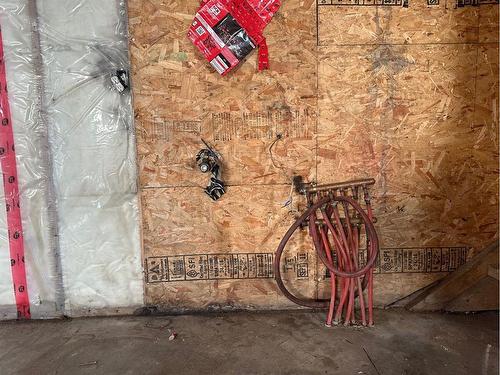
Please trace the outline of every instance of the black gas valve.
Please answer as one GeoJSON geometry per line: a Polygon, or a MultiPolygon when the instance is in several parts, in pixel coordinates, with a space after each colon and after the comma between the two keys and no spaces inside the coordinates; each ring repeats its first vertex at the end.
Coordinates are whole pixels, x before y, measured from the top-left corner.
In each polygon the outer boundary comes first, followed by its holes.
{"type": "Polygon", "coordinates": [[[208,186],[204,190],[209,197],[215,201],[219,199],[225,192],[225,188],[224,183],[221,179],[221,159],[218,153],[216,152],[202,139],[202,141],[206,148],[201,149],[198,153],[196,157],[196,161],[198,167],[202,173],[206,173],[210,172],[211,175],[208,186]]]}

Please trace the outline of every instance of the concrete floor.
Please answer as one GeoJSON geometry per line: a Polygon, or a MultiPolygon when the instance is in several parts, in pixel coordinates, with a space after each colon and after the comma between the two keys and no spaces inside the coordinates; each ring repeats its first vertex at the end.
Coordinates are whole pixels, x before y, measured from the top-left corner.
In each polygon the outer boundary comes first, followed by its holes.
{"type": "Polygon", "coordinates": [[[400,310],[376,311],[377,326],[370,328],[326,328],[323,324],[324,313],[311,312],[235,313],[165,317],[131,317],[76,319],[63,321],[0,322],[0,374],[107,374],[350,374],[397,375],[468,374],[488,375],[498,374],[498,316],[495,312],[470,315],[416,314],[400,310]],[[172,332],[177,332],[177,338],[169,340],[172,332]]]}

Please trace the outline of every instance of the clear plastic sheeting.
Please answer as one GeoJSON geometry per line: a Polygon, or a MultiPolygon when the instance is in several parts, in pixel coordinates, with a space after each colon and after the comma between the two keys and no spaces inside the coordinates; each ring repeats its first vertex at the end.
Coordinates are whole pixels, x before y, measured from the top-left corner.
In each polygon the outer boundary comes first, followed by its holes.
{"type": "MultiPolygon", "coordinates": [[[[104,314],[133,309],[143,304],[143,297],[134,131],[131,97],[125,77],[129,69],[125,1],[61,0],[43,2],[4,0],[0,6],[3,14],[0,20],[4,33],[9,86],[14,125],[20,174],[21,200],[26,239],[28,282],[33,314],[37,318],[35,306],[49,305],[52,309],[39,309],[39,317],[66,315],[104,314]],[[36,90],[29,90],[30,82],[35,82],[36,90]],[[40,145],[33,135],[40,133],[40,145]],[[49,152],[43,155],[44,146],[49,152]]],[[[5,272],[0,272],[0,304],[6,312],[13,305],[12,284],[5,272]]],[[[4,217],[0,217],[0,239],[8,248],[4,217]]],[[[5,254],[0,255],[0,268],[9,270],[5,254]]]]}
{"type": "MultiPolygon", "coordinates": [[[[50,251],[50,226],[48,218],[47,191],[48,172],[44,153],[47,149],[46,128],[39,126],[40,115],[39,106],[40,95],[39,78],[36,73],[33,62],[32,39],[32,26],[28,5],[18,0],[3,0],[0,4],[0,24],[2,28],[6,69],[10,104],[16,149],[20,200],[25,242],[25,259],[32,318],[57,315],[55,303],[56,280],[53,254],[50,251]]],[[[11,274],[3,184],[1,184],[0,238],[0,318],[17,318],[11,274]]]]}

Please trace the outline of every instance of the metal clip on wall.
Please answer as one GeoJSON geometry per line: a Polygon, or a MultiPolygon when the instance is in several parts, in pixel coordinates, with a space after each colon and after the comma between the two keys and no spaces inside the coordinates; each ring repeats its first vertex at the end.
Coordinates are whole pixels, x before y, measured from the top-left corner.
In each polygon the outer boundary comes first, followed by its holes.
{"type": "Polygon", "coordinates": [[[120,94],[123,94],[128,88],[129,90],[129,76],[127,71],[123,69],[119,69],[112,73],[110,78],[113,86],[120,94]]]}
{"type": "Polygon", "coordinates": [[[224,183],[221,179],[221,162],[219,154],[212,149],[204,140],[202,140],[206,148],[199,151],[196,157],[196,160],[198,167],[202,173],[206,173],[211,172],[212,175],[207,186],[204,191],[211,199],[215,201],[221,198],[221,197],[225,192],[225,187],[224,183]]]}
{"type": "Polygon", "coordinates": [[[372,179],[367,179],[322,185],[303,184],[300,178],[295,178],[294,182],[296,191],[307,196],[308,208],[290,228],[286,233],[279,245],[276,254],[274,267],[277,284],[285,296],[295,303],[308,307],[329,309],[325,325],[330,326],[342,322],[346,325],[357,323],[355,299],[358,298],[359,320],[362,325],[373,325],[373,269],[379,249],[378,237],[373,224],[375,222],[370,202],[369,189],[376,181],[372,179]],[[329,272],[331,295],[329,299],[301,299],[292,294],[287,288],[281,277],[280,261],[287,243],[297,229],[306,225],[318,256],[329,272]],[[364,209],[359,201],[361,197],[364,201],[364,209]]]}

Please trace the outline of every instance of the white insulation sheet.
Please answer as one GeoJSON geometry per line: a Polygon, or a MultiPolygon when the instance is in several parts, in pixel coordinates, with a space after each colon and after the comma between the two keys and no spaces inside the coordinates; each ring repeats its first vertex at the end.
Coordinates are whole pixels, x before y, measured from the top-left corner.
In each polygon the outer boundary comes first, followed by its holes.
{"type": "MultiPolygon", "coordinates": [[[[129,71],[126,2],[121,0],[56,0],[46,1],[24,0],[0,0],[0,24],[3,33],[8,85],[18,164],[29,293],[33,318],[47,318],[65,315],[72,316],[129,312],[143,304],[143,288],[140,243],[140,223],[137,187],[134,129],[130,90],[119,93],[111,82],[111,76],[121,69],[129,71]]],[[[12,284],[5,212],[0,211],[0,318],[15,318],[16,312],[12,284]]]]}

